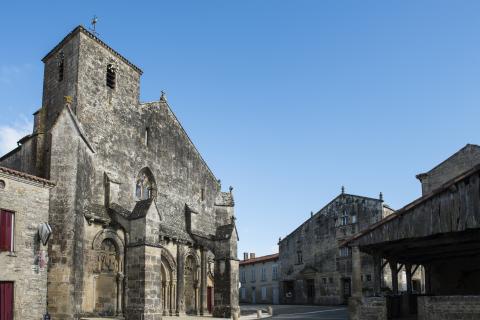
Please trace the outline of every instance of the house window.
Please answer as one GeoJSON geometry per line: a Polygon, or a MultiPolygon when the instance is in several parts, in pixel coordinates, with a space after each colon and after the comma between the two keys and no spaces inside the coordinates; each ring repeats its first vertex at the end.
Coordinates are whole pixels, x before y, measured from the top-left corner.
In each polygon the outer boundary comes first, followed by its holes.
{"type": "Polygon", "coordinates": [[[327,283],[327,278],[322,278],[322,281],[325,286],[327,283]]]}
{"type": "Polygon", "coordinates": [[[106,84],[109,88],[114,89],[115,89],[116,83],[116,70],[114,65],[112,64],[108,64],[107,67],[106,80],[106,84]]]}
{"type": "Polygon", "coordinates": [[[244,283],[246,282],[245,272],[243,269],[241,272],[241,282],[244,283]]]}
{"type": "Polygon", "coordinates": [[[246,299],[246,290],[243,286],[240,290],[241,292],[241,299],[244,299],[242,300],[246,299]]]}
{"type": "Polygon", "coordinates": [[[262,300],[266,300],[267,298],[267,289],[266,287],[262,287],[261,290],[261,296],[262,300]]]}
{"type": "Polygon", "coordinates": [[[303,258],[302,251],[298,251],[297,254],[297,262],[298,264],[302,264],[303,262],[303,258]]]}
{"type": "Polygon", "coordinates": [[[201,201],[204,201],[205,199],[205,189],[203,188],[201,188],[201,201]]]}
{"type": "Polygon", "coordinates": [[[1,210],[0,213],[0,251],[5,251],[14,252],[14,213],[10,211],[5,210],[1,210]]]}
{"type": "Polygon", "coordinates": [[[370,282],[371,280],[371,276],[369,273],[367,276],[366,274],[366,278],[367,282],[370,282]]]}
{"type": "Polygon", "coordinates": [[[348,247],[343,247],[339,249],[339,256],[342,257],[346,257],[350,256],[350,248],[348,247]]]}
{"type": "Polygon", "coordinates": [[[272,280],[278,280],[278,267],[277,265],[273,265],[272,268],[272,280]]]}
{"type": "Polygon", "coordinates": [[[266,268],[264,267],[262,267],[261,272],[261,279],[262,281],[266,281],[267,280],[266,277],[266,268]]]}
{"type": "Polygon", "coordinates": [[[345,211],[344,213],[341,217],[340,221],[340,225],[347,225],[348,223],[348,216],[345,211]]]}
{"type": "Polygon", "coordinates": [[[254,282],[256,281],[256,275],[255,268],[252,268],[251,273],[251,281],[254,282]]]}
{"type": "Polygon", "coordinates": [[[351,217],[351,222],[352,224],[357,223],[357,215],[355,214],[354,213],[351,217]]]}

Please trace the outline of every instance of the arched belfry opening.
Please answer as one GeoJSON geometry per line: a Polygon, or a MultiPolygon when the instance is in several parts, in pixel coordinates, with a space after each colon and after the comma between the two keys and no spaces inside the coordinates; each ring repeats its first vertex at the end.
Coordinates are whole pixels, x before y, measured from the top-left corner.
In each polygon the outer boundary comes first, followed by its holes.
{"type": "Polygon", "coordinates": [[[143,200],[152,199],[156,197],[156,190],[157,192],[156,183],[154,177],[151,171],[148,167],[144,167],[146,168],[141,169],[136,177],[135,194],[137,200],[143,200]]]}

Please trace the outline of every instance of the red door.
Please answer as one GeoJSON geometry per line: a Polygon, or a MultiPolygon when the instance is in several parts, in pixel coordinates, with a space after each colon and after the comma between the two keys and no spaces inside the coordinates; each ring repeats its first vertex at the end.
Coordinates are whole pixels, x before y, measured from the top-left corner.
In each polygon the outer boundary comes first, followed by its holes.
{"type": "MultiPolygon", "coordinates": [[[[207,287],[207,308],[209,313],[212,313],[212,306],[213,308],[212,301],[212,287],[207,287]]],[[[1,320],[3,320],[4,319],[0,319],[1,320]]]]}
{"type": "Polygon", "coordinates": [[[0,282],[0,320],[13,320],[13,292],[14,294],[13,286],[13,282],[0,282]]]}

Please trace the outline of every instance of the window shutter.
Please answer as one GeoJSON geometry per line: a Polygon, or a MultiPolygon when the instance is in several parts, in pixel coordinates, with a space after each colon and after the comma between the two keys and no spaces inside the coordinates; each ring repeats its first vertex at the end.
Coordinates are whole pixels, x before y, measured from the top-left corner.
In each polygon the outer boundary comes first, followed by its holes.
{"type": "Polygon", "coordinates": [[[11,245],[12,231],[12,213],[7,211],[2,210],[0,213],[0,251],[11,251],[12,247],[11,245]]]}

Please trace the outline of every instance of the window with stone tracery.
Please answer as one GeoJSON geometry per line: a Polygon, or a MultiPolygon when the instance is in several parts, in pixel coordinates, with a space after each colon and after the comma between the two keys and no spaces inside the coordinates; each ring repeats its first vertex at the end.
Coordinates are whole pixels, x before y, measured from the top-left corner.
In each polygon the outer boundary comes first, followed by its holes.
{"type": "Polygon", "coordinates": [[[151,198],[152,194],[152,184],[147,174],[145,173],[141,173],[137,179],[136,184],[136,197],[141,200],[145,200],[151,198]]]}

